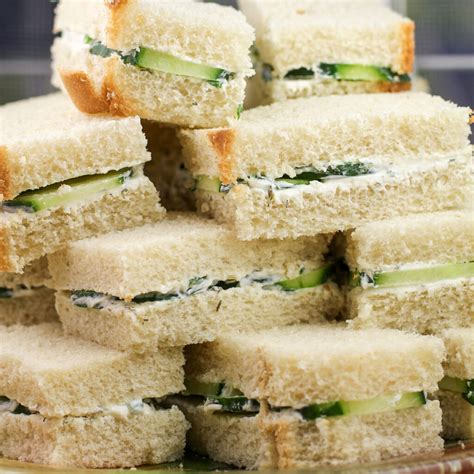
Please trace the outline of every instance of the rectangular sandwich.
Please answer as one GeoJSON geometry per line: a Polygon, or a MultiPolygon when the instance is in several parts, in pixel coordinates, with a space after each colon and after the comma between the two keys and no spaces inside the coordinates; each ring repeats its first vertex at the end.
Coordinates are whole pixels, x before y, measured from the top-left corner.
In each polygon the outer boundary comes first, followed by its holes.
{"type": "Polygon", "coordinates": [[[26,265],[46,254],[54,251],[67,242],[114,230],[142,225],[159,220],[166,212],[159,203],[159,198],[153,185],[143,174],[143,164],[151,159],[138,117],[129,118],[93,117],[84,115],[77,111],[61,93],[13,103],[0,107],[1,132],[0,141],[0,271],[20,273],[26,265]]]}
{"type": "Polygon", "coordinates": [[[44,286],[49,277],[47,263],[47,259],[44,257],[35,261],[26,267],[23,274],[10,273],[0,272],[0,325],[7,325],[19,324],[28,325],[57,320],[57,314],[55,308],[55,300],[54,291],[44,286]]]}
{"type": "Polygon", "coordinates": [[[469,124],[470,110],[427,94],[404,93],[400,94],[368,94],[297,99],[245,111],[233,127],[183,131],[181,136],[186,165],[195,178],[198,209],[231,226],[241,240],[261,238],[288,238],[350,229],[371,221],[404,215],[463,207],[467,190],[471,187],[472,153],[469,142],[469,124]]]}
{"type": "Polygon", "coordinates": [[[450,440],[467,440],[474,439],[474,324],[469,328],[455,328],[446,330],[441,334],[447,351],[447,358],[444,363],[445,375],[439,384],[439,390],[436,395],[440,402],[443,413],[443,436],[450,440]]]}
{"type": "Polygon", "coordinates": [[[147,139],[147,147],[151,154],[151,160],[145,166],[144,171],[146,176],[152,181],[159,193],[162,205],[169,211],[195,211],[195,199],[193,191],[194,185],[194,181],[189,171],[185,168],[181,145],[178,137],[179,129],[175,127],[165,126],[157,122],[143,120],[142,124],[145,135],[147,139]]]}
{"type": "Polygon", "coordinates": [[[451,211],[425,214],[370,223],[357,228],[347,236],[346,260],[351,273],[348,286],[348,315],[353,328],[373,327],[391,328],[424,333],[437,333],[451,327],[474,327],[474,213],[470,211],[451,211]]]}
{"type": "Polygon", "coordinates": [[[434,389],[443,375],[441,363],[444,353],[442,341],[432,336],[421,336],[390,330],[353,331],[344,327],[303,325],[241,335],[226,335],[213,342],[189,347],[186,353],[186,393],[177,399],[192,426],[187,438],[190,448],[213,459],[246,468],[315,468],[319,466],[375,462],[393,457],[440,450],[443,446],[441,438],[441,410],[437,401],[427,401],[425,391],[434,389]]]}
{"type": "Polygon", "coordinates": [[[110,113],[116,115],[137,115],[143,118],[166,123],[190,127],[206,127],[223,125],[238,117],[244,98],[246,78],[253,73],[250,51],[254,38],[254,32],[241,13],[230,7],[180,0],[151,2],[147,0],[62,0],[57,8],[54,32],[60,34],[53,46],[53,68],[57,71],[52,83],[65,89],[80,110],[87,113],[110,113]]]}
{"type": "Polygon", "coordinates": [[[58,289],[56,306],[66,332],[118,349],[140,352],[154,350],[159,346],[179,346],[211,340],[221,333],[280,326],[306,321],[320,321],[337,316],[342,309],[342,297],[336,284],[330,281],[331,265],[323,258],[328,249],[329,235],[288,241],[258,241],[247,243],[238,241],[233,234],[213,221],[200,218],[192,214],[170,214],[167,219],[155,225],[106,235],[77,242],[48,257],[53,286],[58,289]]]}
{"type": "Polygon", "coordinates": [[[185,436],[188,425],[182,413],[175,407],[165,409],[161,404],[161,397],[182,390],[184,357],[180,348],[169,348],[147,355],[132,355],[105,348],[98,345],[63,335],[59,323],[46,323],[29,327],[14,326],[10,328],[0,327],[0,455],[7,458],[61,467],[72,466],[91,468],[131,467],[143,464],[155,464],[180,459],[184,448],[185,436]]]}
{"type": "Polygon", "coordinates": [[[411,88],[410,74],[413,70],[414,56],[414,22],[375,2],[343,2],[304,0],[279,0],[273,1],[239,0],[239,6],[257,32],[253,57],[256,75],[250,79],[248,93],[252,99],[250,105],[261,105],[301,97],[341,94],[406,91],[411,88]]]}

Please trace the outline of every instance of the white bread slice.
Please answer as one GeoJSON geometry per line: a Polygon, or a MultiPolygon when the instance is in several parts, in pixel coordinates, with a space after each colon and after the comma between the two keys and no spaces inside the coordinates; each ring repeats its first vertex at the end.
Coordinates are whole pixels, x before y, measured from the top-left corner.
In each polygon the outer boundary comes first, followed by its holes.
{"type": "Polygon", "coordinates": [[[46,322],[57,321],[58,317],[55,308],[55,292],[44,287],[26,290],[23,289],[24,295],[0,299],[0,325],[10,326],[15,324],[30,325],[46,322]]]}
{"type": "Polygon", "coordinates": [[[22,415],[4,414],[0,415],[0,453],[7,458],[59,467],[104,468],[121,467],[133,467],[145,464],[156,464],[178,460],[183,455],[185,440],[185,435],[188,425],[182,413],[176,407],[169,410],[158,410],[148,414],[136,415],[123,419],[107,415],[84,417],[44,418],[40,415],[22,415]]]}
{"type": "Polygon", "coordinates": [[[235,416],[206,411],[202,405],[197,405],[182,398],[177,402],[191,424],[191,429],[188,433],[188,444],[191,449],[203,455],[209,455],[212,459],[245,468],[306,469],[326,465],[336,465],[352,463],[367,464],[398,456],[441,451],[443,446],[439,433],[441,429],[441,412],[438,401],[431,401],[422,407],[371,415],[321,418],[315,421],[304,421],[296,412],[282,413],[271,413],[248,417],[235,416]]]}
{"type": "Polygon", "coordinates": [[[158,347],[190,345],[213,340],[220,334],[278,327],[303,322],[319,322],[334,318],[342,311],[343,299],[338,287],[333,283],[328,283],[316,287],[292,292],[269,291],[251,286],[243,288],[234,288],[219,292],[209,291],[179,300],[115,306],[110,306],[101,310],[76,307],[71,301],[69,292],[57,292],[56,297],[56,306],[66,333],[81,337],[115,349],[137,352],[153,351],[158,347]]]}
{"type": "Polygon", "coordinates": [[[186,377],[204,382],[224,381],[243,392],[246,397],[264,400],[273,406],[300,408],[310,404],[339,400],[367,400],[383,394],[437,389],[437,382],[444,376],[441,364],[444,356],[444,348],[441,340],[432,336],[422,336],[390,330],[374,330],[354,331],[338,325],[316,326],[302,325],[244,334],[227,334],[203,345],[189,346],[186,350],[186,377]]]}
{"type": "Polygon", "coordinates": [[[256,28],[256,47],[261,61],[272,66],[275,74],[281,78],[290,70],[303,67],[310,68],[321,63],[337,63],[371,65],[389,67],[397,73],[408,73],[412,71],[414,58],[414,23],[385,7],[376,5],[366,5],[360,2],[332,3],[329,8],[328,2],[282,0],[272,1],[239,0],[239,5],[250,22],[256,28]]]}
{"type": "MultiPolygon", "coordinates": [[[[246,97],[245,102],[246,108],[250,108],[293,99],[316,96],[379,93],[399,92],[413,90],[415,86],[414,82],[351,81],[329,79],[293,80],[277,79],[275,78],[271,81],[264,81],[258,72],[247,80],[246,97]]],[[[418,92],[429,92],[429,90],[419,88],[418,92]]],[[[422,84],[416,83],[418,87],[422,84]]]]}
{"type": "Polygon", "coordinates": [[[183,131],[181,138],[187,167],[193,175],[204,175],[218,178],[226,184],[236,182],[237,178],[242,178],[259,173],[271,178],[278,178],[286,174],[294,176],[296,167],[311,166],[325,169],[328,165],[348,161],[362,161],[384,166],[395,164],[422,164],[472,153],[468,138],[470,134],[469,119],[470,109],[461,107],[437,97],[421,93],[402,93],[398,94],[365,94],[297,99],[244,111],[240,120],[231,127],[206,130],[183,131]]]}
{"type": "Polygon", "coordinates": [[[245,78],[252,74],[249,49],[254,39],[253,29],[247,24],[243,15],[231,8],[218,5],[195,2],[149,2],[145,0],[129,0],[114,4],[90,0],[63,0],[58,7],[55,28],[56,32],[75,32],[79,38],[77,43],[71,43],[65,36],[56,40],[53,49],[53,68],[58,72],[53,84],[60,85],[59,78],[75,104],[81,111],[89,113],[111,113],[115,115],[138,115],[143,118],[190,127],[204,127],[224,125],[236,117],[237,107],[244,101],[245,78]],[[106,58],[91,55],[81,42],[85,33],[111,48],[126,51],[143,46],[200,64],[223,68],[237,74],[221,88],[214,87],[205,80],[146,70],[130,65],[125,65],[117,55],[106,58]]]}
{"type": "MultiPolygon", "coordinates": [[[[350,327],[355,329],[372,328],[386,328],[397,329],[425,334],[438,334],[443,330],[453,327],[474,327],[474,279],[456,279],[431,284],[403,286],[394,288],[379,288],[369,289],[355,288],[350,290],[347,295],[348,315],[350,327]]],[[[391,250],[387,243],[383,245],[387,245],[387,251],[391,250]]]]}
{"type": "Polygon", "coordinates": [[[474,379],[474,324],[469,328],[453,328],[445,330],[441,335],[445,345],[447,354],[447,358],[444,364],[446,375],[457,378],[466,379],[474,379]]]}
{"type": "Polygon", "coordinates": [[[138,117],[122,118],[114,118],[106,116],[89,116],[79,113],[64,95],[56,93],[45,96],[12,103],[0,107],[0,199],[5,200],[10,199],[27,190],[35,189],[76,177],[94,174],[102,174],[112,170],[139,165],[152,159],[146,149],[146,142],[138,117]]]}
{"type": "Polygon", "coordinates": [[[283,279],[297,277],[302,266],[310,270],[323,266],[323,254],[327,251],[330,236],[324,235],[292,241],[257,241],[246,243],[238,241],[233,233],[214,221],[201,218],[191,213],[177,213],[156,224],[123,232],[117,232],[73,243],[49,258],[49,265],[54,289],[91,290],[116,296],[128,301],[137,295],[154,291],[165,293],[188,286],[190,279],[207,275],[209,278],[221,280],[239,280],[253,272],[260,271],[270,275],[281,275],[283,279]]]}
{"type": "MultiPolygon", "coordinates": [[[[474,323],[468,328],[453,328],[445,330],[440,334],[446,347],[447,357],[444,363],[445,374],[451,377],[470,380],[474,378],[474,323]]],[[[443,412],[443,436],[448,439],[470,439],[474,438],[474,406],[465,400],[460,393],[451,392],[444,390],[439,390],[435,395],[440,401],[443,412]]]]}
{"type": "Polygon", "coordinates": [[[436,392],[436,397],[440,403],[443,415],[442,421],[443,425],[443,430],[442,435],[445,439],[452,440],[470,440],[474,438],[474,406],[467,402],[462,396],[462,394],[443,390],[436,392]]]}
{"type": "Polygon", "coordinates": [[[146,355],[128,354],[110,349],[63,334],[60,324],[46,323],[41,325],[26,327],[18,326],[0,327],[0,393],[5,396],[47,417],[78,416],[100,413],[101,409],[130,402],[135,399],[158,398],[171,393],[177,393],[183,389],[183,368],[184,360],[181,348],[165,348],[158,352],[146,355]]]}
{"type": "Polygon", "coordinates": [[[115,230],[119,230],[155,222],[164,217],[165,209],[159,204],[159,197],[152,183],[138,170],[126,183],[116,189],[89,197],[82,201],[65,206],[58,206],[34,213],[21,212],[13,213],[0,212],[0,271],[13,272],[21,272],[24,266],[48,253],[56,251],[69,242],[115,230]]]}
{"type": "Polygon", "coordinates": [[[249,49],[254,39],[254,32],[242,13],[232,8],[214,4],[178,0],[154,2],[147,0],[121,0],[117,1],[85,0],[61,0],[57,8],[54,29],[55,33],[71,31],[89,36],[100,41],[110,48],[125,51],[131,50],[141,46],[168,53],[177,57],[203,64],[225,68],[234,72],[249,70],[252,66],[249,54],[249,49]]]}
{"type": "Polygon", "coordinates": [[[171,127],[167,127],[157,122],[145,121],[145,119],[142,123],[148,143],[147,147],[152,156],[152,160],[146,164],[144,170],[145,174],[153,183],[159,192],[162,205],[169,211],[194,211],[196,208],[195,201],[195,197],[191,190],[194,188],[194,181],[189,172],[185,169],[182,154],[181,145],[178,138],[178,129],[171,127]]]}
{"type": "Polygon", "coordinates": [[[460,211],[419,214],[412,216],[399,217],[388,220],[368,223],[357,228],[348,234],[347,241],[346,260],[350,268],[355,271],[378,271],[399,265],[414,264],[423,264],[464,263],[472,260],[474,256],[474,211],[460,211]]]}
{"type": "Polygon", "coordinates": [[[145,464],[158,464],[178,460],[183,455],[186,433],[188,426],[183,414],[175,407],[169,410],[157,410],[149,414],[134,415],[125,419],[115,418],[110,415],[103,415],[84,417],[44,418],[40,415],[18,415],[6,414],[0,415],[0,453],[7,458],[40,464],[47,464],[59,467],[73,467],[92,468],[133,467],[145,464]]]}
{"type": "Polygon", "coordinates": [[[212,215],[218,222],[227,224],[241,241],[263,238],[272,239],[278,238],[283,239],[352,229],[372,221],[389,219],[397,216],[464,208],[467,194],[472,184],[471,172],[472,162],[470,150],[466,153],[451,160],[435,162],[420,169],[415,167],[396,175],[379,178],[377,174],[351,179],[342,179],[324,183],[313,182],[313,185],[303,186],[294,195],[283,190],[270,194],[258,189],[251,189],[247,184],[237,184],[227,193],[218,193],[198,190],[196,194],[198,210],[205,215],[212,215]]]}

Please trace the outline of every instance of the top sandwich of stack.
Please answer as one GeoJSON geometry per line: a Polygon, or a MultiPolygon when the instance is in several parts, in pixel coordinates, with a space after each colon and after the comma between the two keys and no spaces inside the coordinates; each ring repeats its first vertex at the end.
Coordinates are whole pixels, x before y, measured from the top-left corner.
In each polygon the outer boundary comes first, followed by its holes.
{"type": "MultiPolygon", "coordinates": [[[[62,0],[58,7],[54,31],[63,35],[53,45],[54,67],[75,104],[82,112],[93,113],[107,112],[116,115],[135,115],[152,120],[191,127],[219,126],[238,116],[244,98],[245,78],[253,73],[249,50],[254,38],[253,29],[248,25],[242,13],[219,5],[185,1],[150,2],[145,0],[62,0]]],[[[57,76],[52,82],[59,87],[61,81],[57,76]]]]}
{"type": "Polygon", "coordinates": [[[387,8],[375,5],[353,4],[349,2],[328,6],[328,2],[320,2],[312,0],[279,0],[270,2],[249,0],[239,0],[239,5],[249,21],[256,29],[256,49],[255,53],[256,75],[250,82],[249,94],[256,94],[255,105],[306,96],[372,92],[396,92],[411,89],[410,74],[412,72],[414,59],[414,23],[387,8]]]}
{"type": "Polygon", "coordinates": [[[198,209],[232,225],[240,239],[247,240],[258,238],[290,238],[353,228],[370,221],[411,214],[461,207],[471,183],[472,152],[469,143],[469,110],[426,94],[403,93],[399,94],[367,94],[297,99],[245,111],[232,128],[182,131],[183,150],[187,167],[197,180],[198,209]]]}
{"type": "Polygon", "coordinates": [[[139,118],[90,117],[79,113],[61,93],[14,103],[0,107],[1,132],[0,139],[0,271],[21,273],[25,265],[42,256],[56,250],[70,240],[77,240],[113,230],[118,230],[157,221],[164,215],[165,210],[160,206],[158,196],[152,184],[143,174],[143,164],[150,159],[139,118]]]}

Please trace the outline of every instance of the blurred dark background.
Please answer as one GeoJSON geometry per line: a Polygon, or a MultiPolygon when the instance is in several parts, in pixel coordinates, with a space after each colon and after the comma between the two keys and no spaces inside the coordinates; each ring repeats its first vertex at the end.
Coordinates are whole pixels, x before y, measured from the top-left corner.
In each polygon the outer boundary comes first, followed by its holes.
{"type": "MultiPolygon", "coordinates": [[[[392,5],[396,10],[406,14],[416,22],[417,58],[418,72],[429,81],[433,93],[437,94],[461,104],[474,106],[474,0],[391,0],[392,5]]],[[[2,10],[0,18],[0,104],[30,96],[40,95],[52,90],[49,81],[50,72],[49,57],[49,50],[52,39],[52,22],[55,3],[48,0],[1,0],[2,10]]],[[[220,4],[235,5],[235,1],[219,1],[220,4]]]]}

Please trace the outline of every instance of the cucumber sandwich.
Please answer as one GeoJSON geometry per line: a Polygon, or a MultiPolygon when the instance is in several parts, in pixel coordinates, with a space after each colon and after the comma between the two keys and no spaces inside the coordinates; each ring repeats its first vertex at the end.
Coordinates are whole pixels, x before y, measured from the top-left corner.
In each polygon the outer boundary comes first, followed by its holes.
{"type": "Polygon", "coordinates": [[[468,328],[447,329],[441,333],[447,352],[447,357],[444,363],[445,376],[439,383],[439,389],[436,393],[436,397],[440,401],[443,413],[443,437],[450,440],[469,440],[474,439],[474,325],[468,328]]]}
{"type": "Polygon", "coordinates": [[[249,21],[256,28],[256,40],[253,50],[253,60],[257,74],[249,80],[249,105],[260,105],[301,97],[343,94],[407,91],[411,89],[411,75],[414,59],[414,23],[383,6],[357,2],[336,3],[332,2],[315,2],[304,0],[280,0],[269,2],[259,2],[252,0],[239,0],[239,5],[249,21]]]}
{"type": "Polygon", "coordinates": [[[181,348],[169,348],[144,356],[129,354],[105,348],[93,343],[63,335],[61,326],[55,322],[28,327],[14,326],[10,328],[0,327],[0,430],[0,452],[5,458],[64,467],[98,468],[131,467],[143,464],[155,464],[177,460],[182,456],[188,424],[178,407],[164,408],[162,398],[182,390],[184,357],[181,348]]]}
{"type": "Polygon", "coordinates": [[[0,271],[20,273],[25,266],[48,253],[53,252],[69,241],[158,220],[165,212],[159,203],[159,197],[151,182],[143,175],[143,166],[150,158],[138,117],[128,118],[95,117],[84,115],[77,111],[61,93],[18,102],[0,107],[3,134],[0,143],[2,165],[0,175],[0,226],[2,253],[0,271]]]}
{"type": "Polygon", "coordinates": [[[181,131],[181,139],[186,167],[194,177],[198,210],[232,227],[239,239],[246,240],[261,238],[291,238],[350,229],[375,220],[462,207],[471,184],[472,152],[469,142],[469,109],[459,107],[440,98],[421,93],[374,94],[302,98],[244,111],[240,120],[231,127],[181,131]]]}
{"type": "Polygon", "coordinates": [[[169,401],[178,404],[192,425],[187,440],[190,448],[215,460],[247,468],[316,468],[323,465],[376,462],[384,459],[442,449],[441,430],[441,410],[437,401],[428,401],[425,392],[436,389],[437,383],[443,376],[442,362],[444,351],[442,341],[432,336],[422,336],[390,330],[353,331],[337,324],[327,325],[303,325],[242,334],[227,334],[219,337],[213,342],[188,347],[185,352],[185,392],[169,401]]]}
{"type": "Polygon", "coordinates": [[[474,327],[474,215],[472,211],[446,211],[392,219],[366,224],[347,234],[346,258],[350,271],[347,287],[350,324],[355,328],[373,327],[390,328],[427,333],[438,333],[445,329],[453,327],[474,327]]]}
{"type": "Polygon", "coordinates": [[[309,321],[323,321],[327,318],[335,318],[342,308],[342,298],[337,286],[331,280],[333,267],[324,258],[329,242],[329,235],[287,241],[255,241],[249,243],[238,241],[232,232],[211,221],[192,214],[170,214],[160,223],[126,231],[113,233],[73,243],[48,258],[53,287],[57,290],[57,308],[66,332],[121,350],[144,352],[163,346],[180,346],[208,341],[225,332],[267,328],[309,321]]]}
{"type": "Polygon", "coordinates": [[[28,325],[57,320],[57,314],[55,308],[55,302],[54,291],[45,286],[49,276],[47,264],[47,258],[43,258],[36,260],[25,268],[22,274],[0,272],[0,325],[8,326],[16,324],[28,325]]]}
{"type": "Polygon", "coordinates": [[[165,123],[190,127],[220,126],[237,117],[244,99],[246,77],[253,75],[250,48],[254,40],[254,32],[241,13],[229,7],[190,1],[150,2],[135,0],[120,3],[84,0],[61,0],[57,9],[54,31],[60,34],[53,45],[53,59],[56,75],[52,82],[64,89],[81,111],[89,113],[110,113],[118,115],[138,115],[143,118],[165,123]]]}

